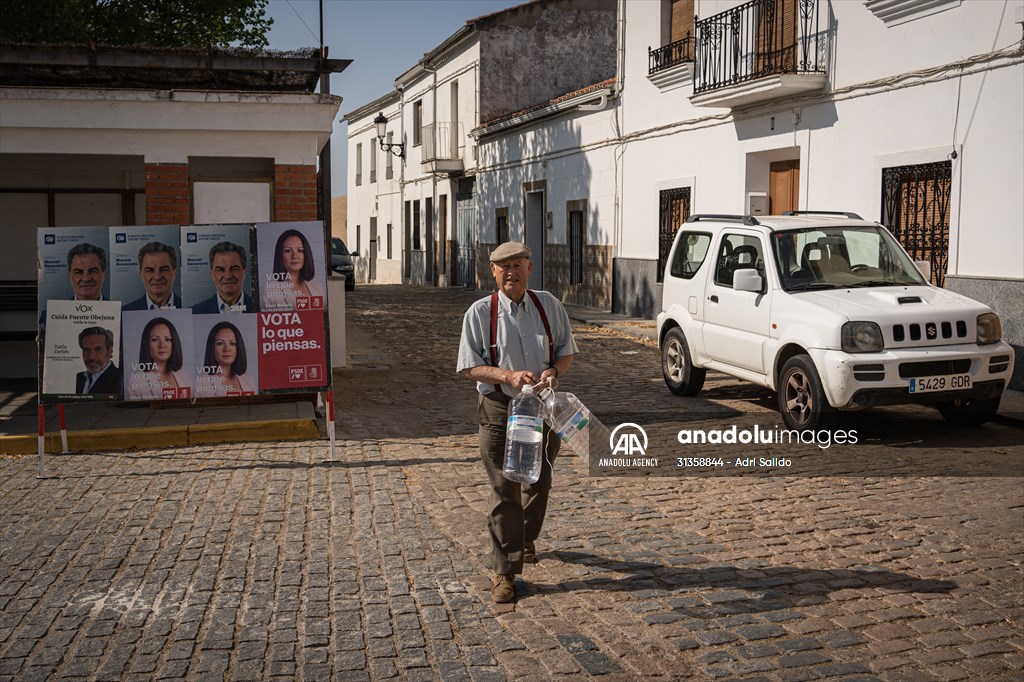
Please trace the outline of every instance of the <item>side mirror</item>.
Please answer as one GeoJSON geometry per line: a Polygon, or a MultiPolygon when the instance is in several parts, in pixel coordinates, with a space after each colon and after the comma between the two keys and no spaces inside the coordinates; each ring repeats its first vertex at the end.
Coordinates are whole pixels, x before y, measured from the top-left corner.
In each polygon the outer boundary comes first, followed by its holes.
{"type": "Polygon", "coordinates": [[[739,291],[747,291],[756,293],[760,293],[763,288],[763,278],[758,274],[756,269],[750,268],[743,268],[735,271],[733,275],[733,289],[739,291]]]}
{"type": "Polygon", "coordinates": [[[931,267],[929,261],[922,261],[918,260],[920,261],[915,261],[915,265],[923,277],[926,281],[930,282],[931,267]]]}

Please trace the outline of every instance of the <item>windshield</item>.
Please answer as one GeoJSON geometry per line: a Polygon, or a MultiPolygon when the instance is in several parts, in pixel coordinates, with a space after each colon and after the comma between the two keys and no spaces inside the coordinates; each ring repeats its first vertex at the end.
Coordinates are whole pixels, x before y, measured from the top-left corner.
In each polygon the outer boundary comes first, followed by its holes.
{"type": "Polygon", "coordinates": [[[348,255],[348,251],[342,239],[338,238],[332,238],[332,253],[336,255],[348,255]]]}
{"type": "Polygon", "coordinates": [[[790,291],[877,286],[925,285],[926,283],[913,263],[886,229],[875,226],[845,226],[778,232],[772,234],[773,251],[780,270],[783,288],[790,291]]]}

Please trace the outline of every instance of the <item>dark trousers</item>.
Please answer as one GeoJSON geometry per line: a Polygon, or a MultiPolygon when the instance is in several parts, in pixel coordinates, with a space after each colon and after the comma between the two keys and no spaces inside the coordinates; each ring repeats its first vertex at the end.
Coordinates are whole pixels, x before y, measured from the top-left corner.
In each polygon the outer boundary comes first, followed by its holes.
{"type": "Polygon", "coordinates": [[[523,549],[527,541],[535,541],[541,532],[552,481],[552,466],[562,441],[545,423],[544,430],[545,457],[539,480],[530,486],[506,480],[502,474],[506,441],[505,437],[510,399],[503,394],[491,394],[480,398],[478,412],[480,453],[492,490],[489,523],[494,571],[498,574],[521,574],[523,567],[523,549]]]}

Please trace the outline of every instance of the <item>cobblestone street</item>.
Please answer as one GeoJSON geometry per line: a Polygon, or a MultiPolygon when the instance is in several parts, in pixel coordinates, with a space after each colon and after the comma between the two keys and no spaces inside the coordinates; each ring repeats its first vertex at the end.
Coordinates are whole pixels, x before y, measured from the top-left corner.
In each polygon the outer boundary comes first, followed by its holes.
{"type": "MultiPolygon", "coordinates": [[[[849,424],[867,435],[856,457],[927,465],[928,476],[893,476],[593,477],[584,462],[564,449],[555,466],[555,481],[536,565],[527,565],[514,604],[491,603],[486,477],[477,453],[474,386],[454,373],[462,313],[479,292],[392,286],[361,286],[347,297],[349,365],[335,374],[339,448],[331,464],[326,440],[51,456],[47,465],[54,478],[37,481],[34,458],[0,458],[0,680],[89,679],[361,680],[748,679],[1010,680],[1024,675],[1024,429],[1005,420],[972,430],[947,426],[934,410],[916,407],[886,408],[850,416],[849,424]],[[933,475],[975,460],[1000,476],[933,475]]],[[[713,374],[698,398],[675,398],[662,383],[658,348],[613,331],[575,325],[580,354],[563,382],[609,426],[632,421],[671,433],[686,426],[780,425],[771,392],[713,374]]]]}

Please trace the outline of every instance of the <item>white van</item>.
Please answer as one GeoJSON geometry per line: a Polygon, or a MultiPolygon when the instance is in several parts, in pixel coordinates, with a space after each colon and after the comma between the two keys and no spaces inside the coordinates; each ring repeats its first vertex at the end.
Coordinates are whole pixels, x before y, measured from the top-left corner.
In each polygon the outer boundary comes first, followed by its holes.
{"type": "Polygon", "coordinates": [[[912,402],[933,404],[949,422],[977,426],[994,415],[1013,370],[1013,351],[1001,338],[1001,321],[986,305],[928,284],[928,263],[914,263],[885,227],[848,213],[796,212],[781,216],[693,215],[680,227],[666,263],[662,310],[657,319],[664,380],[673,393],[689,397],[701,391],[707,370],[714,370],[776,390],[782,418],[790,429],[815,429],[830,426],[839,410],[858,410],[878,405],[912,402]]]}

